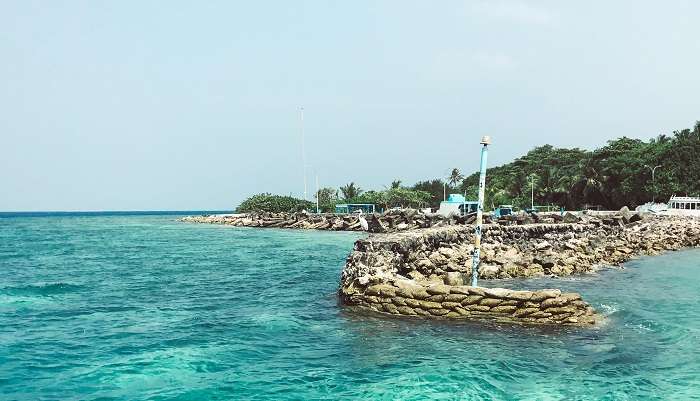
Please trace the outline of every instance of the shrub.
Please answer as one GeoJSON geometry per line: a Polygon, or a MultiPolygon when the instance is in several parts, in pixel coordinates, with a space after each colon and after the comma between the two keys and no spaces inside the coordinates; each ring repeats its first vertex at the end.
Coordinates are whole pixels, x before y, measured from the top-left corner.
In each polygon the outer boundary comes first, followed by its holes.
{"type": "Polygon", "coordinates": [[[273,212],[277,213],[284,212],[298,212],[304,210],[312,211],[315,210],[315,204],[311,202],[289,196],[273,195],[269,193],[264,193],[251,196],[242,202],[236,209],[236,213],[265,212],[273,212]]]}

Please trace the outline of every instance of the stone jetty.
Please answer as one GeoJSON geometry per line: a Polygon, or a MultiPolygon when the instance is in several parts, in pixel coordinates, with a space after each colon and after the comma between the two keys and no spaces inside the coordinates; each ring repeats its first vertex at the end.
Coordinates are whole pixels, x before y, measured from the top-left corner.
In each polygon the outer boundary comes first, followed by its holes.
{"type": "MultiPolygon", "coordinates": [[[[341,278],[339,292],[341,302],[386,314],[446,318],[492,319],[521,323],[579,325],[591,325],[600,319],[595,311],[576,293],[563,294],[560,290],[516,291],[499,288],[479,288],[464,286],[470,276],[473,235],[471,226],[455,225],[372,236],[357,241],[353,251],[348,257],[341,278]]],[[[484,279],[521,277],[560,276],[591,272],[604,266],[616,266],[638,255],[653,255],[665,251],[700,245],[700,220],[696,219],[631,215],[620,213],[599,218],[584,218],[575,223],[506,225],[490,224],[484,227],[482,262],[479,275],[484,279]]]]}
{"type": "MultiPolygon", "coordinates": [[[[516,323],[591,326],[602,318],[577,293],[563,293],[559,290],[517,291],[501,288],[466,287],[471,271],[474,216],[448,217],[420,213],[414,209],[362,216],[367,220],[370,235],[356,242],[342,272],[338,294],[342,304],[385,314],[444,319],[485,319],[516,323]]],[[[489,279],[504,279],[522,277],[564,276],[592,272],[605,266],[617,266],[639,255],[653,255],[682,248],[700,246],[700,219],[649,215],[630,212],[624,208],[620,212],[532,215],[519,214],[495,220],[487,218],[483,229],[480,283],[489,283],[489,279]]],[[[313,214],[302,213],[254,213],[250,214],[184,217],[182,221],[236,226],[347,231],[362,231],[359,215],[313,214]]]]}
{"type": "MultiPolygon", "coordinates": [[[[185,222],[226,225],[241,227],[305,229],[340,231],[363,231],[358,214],[310,213],[306,212],[288,213],[257,212],[253,213],[214,215],[188,216],[180,220],[185,222]]],[[[475,221],[475,214],[464,216],[452,216],[448,217],[436,214],[426,214],[414,209],[405,209],[401,210],[391,210],[385,213],[363,214],[362,216],[368,223],[368,231],[372,233],[389,233],[414,230],[424,228],[471,224],[475,221]]],[[[502,225],[545,224],[580,222],[582,218],[570,213],[563,216],[556,214],[540,215],[521,215],[507,216],[493,221],[489,215],[484,216],[485,223],[492,223],[502,225]]],[[[609,220],[615,223],[612,219],[622,216],[607,216],[603,215],[598,220],[609,220]]],[[[637,214],[629,214],[628,219],[634,219],[637,214]]]]}
{"type": "MultiPolygon", "coordinates": [[[[358,214],[340,214],[326,213],[314,214],[306,212],[288,213],[257,212],[244,214],[190,216],[182,218],[181,221],[199,223],[218,224],[242,227],[256,227],[342,231],[363,231],[358,214]]],[[[381,214],[365,214],[361,216],[368,222],[369,232],[380,233],[404,231],[422,228],[436,227],[466,223],[474,217],[446,217],[434,214],[424,214],[412,209],[398,211],[394,210],[381,214]]]]}

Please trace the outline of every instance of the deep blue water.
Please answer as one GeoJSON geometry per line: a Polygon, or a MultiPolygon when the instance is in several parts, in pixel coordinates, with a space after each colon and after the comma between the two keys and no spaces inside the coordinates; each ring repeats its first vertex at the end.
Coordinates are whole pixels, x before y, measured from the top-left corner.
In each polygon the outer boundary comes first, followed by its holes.
{"type": "Polygon", "coordinates": [[[144,215],[9,217],[0,220],[0,400],[74,400],[343,399],[662,400],[700,400],[700,250],[689,250],[633,261],[626,268],[573,279],[483,283],[487,286],[554,287],[580,291],[594,306],[608,315],[607,323],[598,329],[554,329],[373,317],[348,313],[338,306],[335,295],[340,269],[358,234],[305,231],[263,230],[179,223],[173,215],[144,215]]]}

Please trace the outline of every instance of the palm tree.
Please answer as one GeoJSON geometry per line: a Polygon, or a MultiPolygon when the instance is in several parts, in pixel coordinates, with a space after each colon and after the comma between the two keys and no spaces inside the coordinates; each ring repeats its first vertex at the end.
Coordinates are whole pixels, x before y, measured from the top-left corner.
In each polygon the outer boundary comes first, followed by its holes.
{"type": "Polygon", "coordinates": [[[485,190],[485,204],[491,204],[491,209],[495,209],[497,205],[505,204],[510,202],[510,198],[508,193],[504,188],[487,187],[485,190]]]}
{"type": "Polygon", "coordinates": [[[458,183],[464,179],[464,176],[463,176],[458,168],[453,168],[449,176],[448,181],[452,187],[455,187],[458,183]]]}
{"type": "Polygon", "coordinates": [[[577,173],[570,176],[569,180],[562,180],[572,184],[570,191],[571,196],[576,198],[581,202],[588,204],[600,205],[607,206],[607,200],[604,194],[604,184],[608,177],[602,174],[595,164],[593,160],[589,159],[584,159],[579,164],[577,173]]]}
{"type": "Polygon", "coordinates": [[[363,190],[358,187],[353,183],[355,182],[351,182],[345,186],[341,186],[340,189],[343,195],[344,199],[351,199],[356,197],[360,195],[363,191],[363,190]]]}
{"type": "Polygon", "coordinates": [[[393,180],[391,184],[391,189],[397,189],[401,187],[402,180],[393,180]]]}

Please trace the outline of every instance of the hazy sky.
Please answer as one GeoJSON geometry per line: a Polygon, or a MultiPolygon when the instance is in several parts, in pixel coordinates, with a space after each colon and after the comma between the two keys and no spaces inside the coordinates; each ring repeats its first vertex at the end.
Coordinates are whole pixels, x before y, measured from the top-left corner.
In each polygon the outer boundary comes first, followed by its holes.
{"type": "Polygon", "coordinates": [[[622,135],[645,138],[691,126],[700,116],[700,2],[690,1],[282,1],[0,1],[0,210],[229,209],[251,193],[268,192],[300,195],[303,190],[299,108],[304,106],[310,193],[316,169],[322,186],[338,186],[353,180],[365,189],[380,189],[397,178],[409,183],[443,175],[454,166],[470,173],[478,168],[479,138],[486,134],[493,136],[489,165],[506,163],[536,145],[599,147],[607,140],[622,135]]]}

